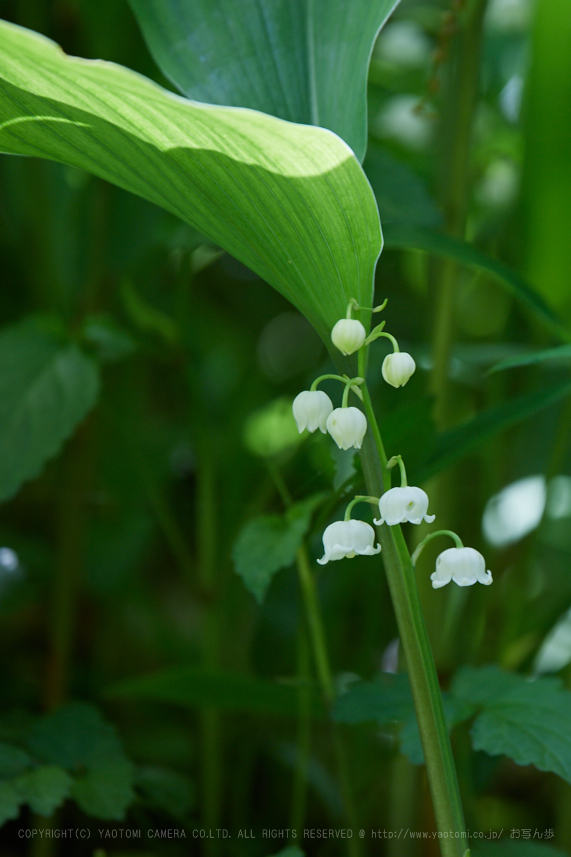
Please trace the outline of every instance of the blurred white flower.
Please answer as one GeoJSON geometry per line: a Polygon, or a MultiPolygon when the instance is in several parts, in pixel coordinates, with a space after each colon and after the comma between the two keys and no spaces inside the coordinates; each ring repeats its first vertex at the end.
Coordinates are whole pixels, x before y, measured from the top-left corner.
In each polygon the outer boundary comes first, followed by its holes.
{"type": "Polygon", "coordinates": [[[400,95],[389,99],[381,110],[373,126],[373,131],[382,137],[394,139],[407,148],[414,150],[422,150],[427,146],[432,137],[433,123],[422,106],[419,97],[415,95],[400,95]]]}
{"type": "Polygon", "coordinates": [[[533,0],[491,0],[486,13],[486,25],[493,29],[500,31],[525,32],[530,24],[533,11],[533,0]]]}
{"type": "Polygon", "coordinates": [[[486,570],[485,559],[479,552],[472,548],[459,548],[455,547],[443,551],[438,557],[436,563],[436,571],[431,575],[432,587],[436,589],[448,584],[452,579],[458,586],[468,586],[478,582],[489,586],[493,581],[491,572],[486,570]]]}
{"type": "Polygon", "coordinates": [[[345,557],[351,558],[357,555],[371,555],[378,554],[381,549],[380,543],[374,548],[375,534],[373,528],[365,522],[351,519],[347,521],[337,521],[327,527],[323,535],[324,556],[316,561],[323,565],[330,561],[340,560],[345,557]]]}
{"type": "Polygon", "coordinates": [[[299,433],[302,433],[306,428],[309,432],[313,432],[319,428],[322,433],[326,434],[326,426],[327,420],[333,409],[333,405],[328,395],[322,391],[317,390],[313,391],[303,391],[295,398],[292,407],[293,415],[296,422],[299,433]]]}
{"type": "Polygon", "coordinates": [[[394,352],[386,356],[382,365],[382,375],[386,382],[397,388],[405,385],[415,371],[416,365],[414,360],[411,355],[405,352],[394,352]]]}
{"type": "Polygon", "coordinates": [[[332,411],[327,420],[326,426],[327,430],[340,448],[346,450],[352,447],[360,450],[367,427],[367,423],[365,415],[358,408],[352,407],[342,407],[332,411]]]}
{"type": "Polygon", "coordinates": [[[366,331],[363,325],[360,321],[353,319],[340,319],[334,326],[331,333],[331,338],[334,345],[346,356],[351,354],[358,350],[364,343],[366,336],[366,331]]]}
{"type": "Polygon", "coordinates": [[[415,524],[420,524],[423,519],[428,523],[434,521],[435,515],[427,515],[429,499],[426,493],[418,487],[407,486],[405,487],[396,487],[389,490],[382,495],[379,502],[380,519],[373,521],[377,524],[387,523],[390,527],[406,521],[415,524]]]}
{"type": "Polygon", "coordinates": [[[400,67],[412,68],[421,66],[429,61],[431,52],[431,42],[427,35],[415,22],[403,20],[393,22],[382,30],[375,47],[375,57],[381,60],[400,67]]]}

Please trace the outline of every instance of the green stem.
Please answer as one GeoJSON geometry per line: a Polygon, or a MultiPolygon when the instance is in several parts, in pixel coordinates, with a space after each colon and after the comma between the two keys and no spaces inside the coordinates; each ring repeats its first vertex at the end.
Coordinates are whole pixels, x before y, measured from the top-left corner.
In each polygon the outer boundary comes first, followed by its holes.
{"type": "Polygon", "coordinates": [[[306,546],[302,544],[296,554],[297,569],[307,617],[318,679],[323,694],[327,703],[331,704],[335,696],[335,688],[329,661],[325,636],[314,577],[312,573],[306,546]]]}
{"type": "MultiPolygon", "coordinates": [[[[459,834],[459,839],[449,838],[440,840],[442,857],[463,857],[466,850],[464,819],[451,747],[445,721],[441,695],[434,661],[419,601],[414,569],[400,526],[381,525],[377,528],[385,568],[406,661],[424,753],[438,831],[451,831],[459,834]]],[[[363,387],[363,400],[371,434],[367,436],[361,452],[364,476],[370,495],[381,494],[384,489],[384,472],[387,460],[366,383],[363,387]]],[[[363,376],[364,366],[358,369],[363,376]]]]}
{"type": "Polygon", "coordinates": [[[451,537],[455,542],[457,548],[462,549],[464,546],[459,536],[455,532],[448,530],[439,530],[427,535],[417,546],[411,558],[412,565],[415,566],[417,560],[425,546],[433,539],[439,536],[444,535],[451,537]]]}
{"type": "MultiPolygon", "coordinates": [[[[297,567],[310,634],[318,679],[324,697],[329,707],[335,698],[335,687],[329,661],[325,634],[322,622],[314,576],[313,576],[306,547],[303,543],[296,553],[297,567]]],[[[336,725],[332,723],[333,742],[344,809],[348,824],[353,831],[357,831],[358,823],[350,782],[348,762],[342,738],[336,725]]],[[[354,837],[347,842],[350,857],[359,857],[361,851],[360,842],[354,837]]]]}
{"type": "Polygon", "coordinates": [[[401,455],[396,455],[391,458],[387,464],[387,468],[390,469],[396,464],[398,463],[400,471],[401,481],[401,487],[407,487],[407,478],[405,465],[401,455]]]}
{"type": "Polygon", "coordinates": [[[297,674],[299,682],[298,695],[297,730],[297,751],[292,796],[292,806],[290,827],[297,832],[299,839],[301,837],[306,809],[307,791],[307,780],[311,743],[311,681],[309,648],[306,629],[303,620],[299,622],[297,646],[297,674]]]}
{"type": "MultiPolygon", "coordinates": [[[[208,443],[205,438],[201,446],[200,465],[197,471],[197,547],[199,579],[202,591],[208,596],[204,609],[203,662],[207,670],[220,669],[220,624],[216,599],[216,567],[217,521],[215,473],[212,459],[208,453],[208,443]]],[[[202,819],[205,829],[213,829],[219,826],[221,811],[222,779],[222,725],[220,712],[216,708],[208,707],[201,710],[202,760],[201,778],[202,786],[202,819]]],[[[217,851],[213,841],[206,843],[207,853],[213,854],[217,851]]]]}
{"type": "Polygon", "coordinates": [[[377,507],[379,502],[379,497],[374,497],[358,495],[349,503],[347,507],[345,512],[344,521],[350,520],[351,511],[356,504],[364,502],[369,503],[377,507]]]}
{"type": "MultiPolygon", "coordinates": [[[[487,0],[468,0],[466,12],[459,19],[458,31],[453,42],[443,103],[440,151],[442,155],[441,203],[444,210],[446,230],[453,237],[465,238],[468,197],[471,178],[469,168],[472,131],[478,94],[483,21],[487,0]]],[[[448,380],[449,357],[454,334],[454,320],[458,267],[454,260],[445,259],[438,266],[435,322],[432,347],[433,365],[431,388],[435,396],[435,419],[438,430],[448,427],[452,403],[448,380]]]]}

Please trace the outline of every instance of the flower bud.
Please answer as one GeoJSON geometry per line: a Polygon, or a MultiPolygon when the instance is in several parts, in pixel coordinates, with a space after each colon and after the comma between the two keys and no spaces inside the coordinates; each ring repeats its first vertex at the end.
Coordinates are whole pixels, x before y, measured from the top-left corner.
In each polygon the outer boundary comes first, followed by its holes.
{"type": "Polygon", "coordinates": [[[386,356],[382,365],[382,374],[385,381],[396,388],[404,386],[415,371],[416,365],[411,355],[405,352],[395,352],[386,356]]]}
{"type": "Polygon", "coordinates": [[[305,428],[310,432],[314,432],[318,427],[322,433],[326,434],[326,422],[333,409],[332,403],[328,395],[322,391],[316,390],[314,391],[303,391],[295,398],[292,407],[293,415],[296,422],[299,433],[303,432],[305,428]]]}
{"type": "Polygon", "coordinates": [[[360,449],[367,427],[367,422],[364,414],[358,409],[354,407],[342,407],[332,411],[327,420],[326,426],[327,430],[340,448],[346,450],[352,447],[360,449]]]}
{"type": "Polygon", "coordinates": [[[382,495],[379,502],[380,519],[373,522],[378,525],[384,523],[393,526],[406,521],[415,524],[420,524],[423,519],[428,523],[432,522],[436,516],[427,514],[429,499],[426,493],[418,487],[406,486],[392,488],[382,495]]]}
{"type": "Polygon", "coordinates": [[[491,571],[486,571],[484,557],[474,548],[451,548],[444,551],[438,556],[436,563],[436,571],[431,575],[432,585],[435,589],[442,587],[452,580],[459,586],[468,586],[478,582],[489,586],[493,581],[491,571]]]}
{"type": "Polygon", "coordinates": [[[346,521],[337,521],[327,527],[323,534],[324,556],[316,561],[323,565],[330,561],[338,560],[346,557],[351,558],[357,555],[371,555],[378,554],[381,549],[381,545],[374,546],[375,533],[372,527],[364,521],[352,520],[346,521]]]}
{"type": "Polygon", "coordinates": [[[360,321],[353,319],[340,319],[334,326],[331,333],[331,338],[334,345],[346,356],[351,354],[358,350],[364,343],[366,336],[366,329],[360,321]]]}

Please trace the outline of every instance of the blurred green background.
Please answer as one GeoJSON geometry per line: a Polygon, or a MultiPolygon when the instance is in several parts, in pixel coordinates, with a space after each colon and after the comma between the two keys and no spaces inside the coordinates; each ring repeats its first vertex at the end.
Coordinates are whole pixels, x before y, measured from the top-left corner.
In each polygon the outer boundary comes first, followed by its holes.
{"type": "MultiPolygon", "coordinates": [[[[332,727],[323,717],[308,721],[306,690],[316,683],[295,566],[277,572],[260,606],[236,573],[232,546],[254,516],[283,513],[282,480],[293,500],[334,491],[316,514],[307,539],[333,670],[340,686],[397,667],[396,625],[380,564],[359,558],[320,568],[321,533],[359,486],[359,461],[322,436],[298,439],[288,408],[294,396],[332,366],[322,343],[300,314],[249,270],[164,211],[78,170],[39,160],[5,156],[0,159],[1,320],[5,329],[32,315],[67,332],[104,362],[98,401],[58,455],[0,509],[1,741],[10,742],[34,718],[74,699],[90,703],[116,728],[108,733],[91,708],[78,713],[125,763],[94,786],[127,812],[123,821],[102,801],[98,818],[84,811],[92,798],[67,802],[51,822],[26,806],[0,830],[1,855],[191,854],[267,857],[289,843],[262,839],[262,829],[345,827],[335,748],[341,740],[359,828],[367,830],[360,853],[396,857],[438,854],[438,844],[374,840],[371,830],[432,829],[433,819],[424,770],[399,754],[396,729],[369,725],[332,727]],[[64,826],[92,831],[87,842],[49,839],[46,831],[64,826]],[[195,841],[192,830],[228,829],[232,839],[195,841]],[[146,830],[177,828],[186,840],[150,840],[146,830]],[[101,832],[142,829],[137,842],[103,836],[101,832]],[[26,839],[19,830],[43,829],[45,836],[26,839]],[[119,683],[153,674],[147,683],[119,683]],[[283,687],[283,704],[270,692],[283,687]]],[[[385,346],[372,349],[370,378],[389,454],[403,454],[411,483],[425,486],[439,526],[454,529],[485,555],[495,581],[492,588],[433,592],[429,578],[437,551],[431,544],[419,564],[419,588],[443,688],[460,665],[497,663],[511,670],[569,678],[571,605],[571,494],[569,356],[487,374],[497,362],[560,344],[571,338],[571,8],[555,0],[402,1],[375,45],[369,76],[369,148],[364,166],[377,197],[387,244],[377,268],[375,303],[388,298],[387,326],[419,366],[405,390],[390,390],[379,375],[385,346]],[[558,328],[522,299],[520,280],[501,279],[471,264],[464,240],[518,272],[559,320],[558,328]],[[423,253],[437,234],[456,240],[423,253]]],[[[452,734],[469,829],[555,831],[555,847],[571,854],[571,789],[554,775],[470,750],[466,724],[452,734]]],[[[71,54],[123,63],[169,87],[152,62],[127,3],[116,0],[0,1],[0,17],[47,34],[71,54]]],[[[339,841],[296,841],[308,856],[344,854],[339,841]]],[[[501,854],[536,854],[512,840],[501,854]]],[[[425,532],[406,533],[413,548],[425,532]]]]}

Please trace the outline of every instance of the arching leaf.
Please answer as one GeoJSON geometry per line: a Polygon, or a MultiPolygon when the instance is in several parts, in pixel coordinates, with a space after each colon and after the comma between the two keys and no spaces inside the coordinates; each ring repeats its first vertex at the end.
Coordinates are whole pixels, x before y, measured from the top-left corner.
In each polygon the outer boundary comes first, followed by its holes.
{"type": "Polygon", "coordinates": [[[241,0],[238,10],[233,0],[129,0],[152,54],[164,74],[188,97],[201,102],[252,108],[294,122],[322,126],[339,134],[352,148],[360,161],[364,157],[367,135],[366,80],[371,50],[378,32],[399,0],[269,0],[241,0]]]}
{"type": "Polygon", "coordinates": [[[0,22],[0,151],[44,157],[87,170],[175,213],[250,267],[297,306],[326,340],[335,321],[344,314],[350,296],[369,306],[372,296],[374,268],[382,240],[375,201],[369,185],[350,148],[327,130],[294,124],[250,110],[197,105],[164,90],[143,77],[115,64],[66,57],[52,41],[24,29],[0,22]]]}

